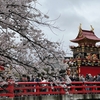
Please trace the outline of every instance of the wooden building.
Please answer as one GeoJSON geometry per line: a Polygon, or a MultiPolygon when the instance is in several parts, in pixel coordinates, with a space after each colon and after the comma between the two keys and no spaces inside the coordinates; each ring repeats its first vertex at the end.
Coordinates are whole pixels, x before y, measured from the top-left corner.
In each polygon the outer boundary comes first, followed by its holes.
{"type": "Polygon", "coordinates": [[[71,51],[72,49],[73,55],[73,59],[70,59],[73,61],[73,65],[76,66],[77,73],[80,75],[85,75],[89,73],[92,73],[90,74],[95,75],[100,74],[100,45],[95,44],[98,42],[100,42],[100,38],[99,38],[95,35],[93,27],[91,25],[91,30],[84,30],[80,27],[82,26],[80,25],[78,34],[76,38],[72,40],[70,40],[71,42],[76,43],[79,45],[77,46],[70,46],[71,51]]]}

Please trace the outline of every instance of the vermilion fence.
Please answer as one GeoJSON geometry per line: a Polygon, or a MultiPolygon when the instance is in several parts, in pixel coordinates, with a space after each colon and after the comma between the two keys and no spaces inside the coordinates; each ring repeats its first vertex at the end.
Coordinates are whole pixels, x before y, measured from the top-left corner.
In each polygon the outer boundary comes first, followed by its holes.
{"type": "Polygon", "coordinates": [[[67,87],[67,84],[66,86],[64,82],[62,83],[45,82],[44,82],[19,82],[15,83],[9,83],[8,86],[1,86],[0,89],[0,96],[4,96],[13,98],[16,97],[23,96],[27,95],[25,96],[33,95],[37,96],[42,95],[63,95],[67,93],[72,94],[81,94],[94,93],[92,94],[96,93],[100,93],[100,82],[73,82],[69,85],[67,87]]]}
{"type": "Polygon", "coordinates": [[[85,94],[92,93],[92,94],[96,93],[100,93],[100,82],[72,82],[72,84],[69,90],[69,93],[74,94],[85,94]]]}

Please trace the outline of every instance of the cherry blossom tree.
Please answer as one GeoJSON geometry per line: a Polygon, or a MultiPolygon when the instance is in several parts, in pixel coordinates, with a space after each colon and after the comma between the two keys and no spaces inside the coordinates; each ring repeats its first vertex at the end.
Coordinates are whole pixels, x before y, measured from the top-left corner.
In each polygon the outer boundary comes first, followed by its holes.
{"type": "Polygon", "coordinates": [[[21,70],[22,66],[26,71],[26,73],[33,73],[31,74],[38,73],[43,73],[47,74],[49,73],[56,72],[58,72],[57,71],[53,63],[49,61],[54,58],[57,62],[59,65],[61,62],[61,58],[65,57],[64,56],[64,51],[60,48],[60,44],[58,42],[54,42],[50,41],[44,37],[44,34],[40,28],[40,26],[46,26],[50,28],[50,29],[54,28],[58,28],[51,24],[50,25],[49,17],[45,14],[44,14],[39,10],[36,7],[37,0],[0,0],[0,64],[10,69],[14,69],[18,72],[19,65],[21,70]],[[48,73],[47,72],[47,69],[50,69],[49,70],[48,73]],[[60,61],[59,59],[60,57],[60,61]]]}

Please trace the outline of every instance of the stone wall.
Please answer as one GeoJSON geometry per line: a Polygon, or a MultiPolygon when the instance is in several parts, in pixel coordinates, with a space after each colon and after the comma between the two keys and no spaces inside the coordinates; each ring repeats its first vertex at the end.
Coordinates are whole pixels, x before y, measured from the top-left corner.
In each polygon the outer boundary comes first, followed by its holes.
{"type": "Polygon", "coordinates": [[[71,94],[68,94],[64,95],[49,95],[35,96],[26,96],[11,98],[5,98],[7,97],[0,98],[0,100],[98,100],[99,99],[100,100],[100,94],[73,94],[75,95],[71,94]]]}

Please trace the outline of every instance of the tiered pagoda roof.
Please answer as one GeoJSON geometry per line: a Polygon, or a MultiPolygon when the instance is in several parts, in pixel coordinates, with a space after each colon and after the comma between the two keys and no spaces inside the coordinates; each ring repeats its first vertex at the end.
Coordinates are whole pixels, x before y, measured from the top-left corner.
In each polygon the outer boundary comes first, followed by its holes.
{"type": "Polygon", "coordinates": [[[95,34],[93,30],[94,30],[92,26],[91,25],[91,30],[84,30],[80,27],[82,26],[80,24],[79,31],[79,32],[76,38],[70,41],[72,42],[80,44],[79,45],[75,47],[76,46],[70,46],[70,47],[73,52],[73,59],[77,61],[77,60],[81,59],[82,62],[82,59],[84,63],[84,60],[88,62],[87,66],[90,62],[94,62],[95,60],[97,66],[97,62],[100,67],[100,46],[96,46],[96,43],[99,42],[100,42],[100,38],[98,38],[95,34]]]}
{"type": "Polygon", "coordinates": [[[84,40],[86,41],[87,38],[87,40],[91,40],[95,42],[100,42],[100,38],[99,38],[95,35],[93,30],[95,30],[91,27],[93,26],[90,27],[93,29],[89,30],[83,30],[80,26],[79,31],[79,32],[76,38],[72,40],[69,41],[73,42],[78,43],[81,41],[85,41],[84,40]]]}

